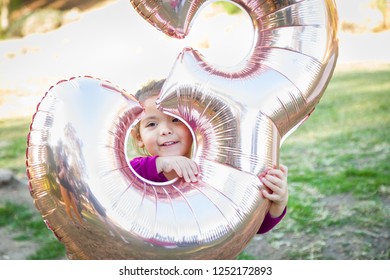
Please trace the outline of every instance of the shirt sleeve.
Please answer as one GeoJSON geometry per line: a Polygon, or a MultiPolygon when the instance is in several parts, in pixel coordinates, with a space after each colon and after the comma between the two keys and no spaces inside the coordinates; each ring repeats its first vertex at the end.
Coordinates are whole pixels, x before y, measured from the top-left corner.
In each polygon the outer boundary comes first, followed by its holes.
{"type": "Polygon", "coordinates": [[[287,206],[279,217],[274,218],[270,215],[269,211],[264,218],[263,222],[260,227],[257,233],[258,234],[263,234],[269,231],[273,228],[282,220],[286,213],[287,209],[287,206]]]}
{"type": "Polygon", "coordinates": [[[158,156],[150,156],[146,157],[137,157],[131,160],[130,164],[134,170],[136,172],[142,177],[148,180],[156,182],[164,182],[168,181],[166,177],[165,177],[163,173],[158,173],[156,164],[156,160],[158,156]]]}

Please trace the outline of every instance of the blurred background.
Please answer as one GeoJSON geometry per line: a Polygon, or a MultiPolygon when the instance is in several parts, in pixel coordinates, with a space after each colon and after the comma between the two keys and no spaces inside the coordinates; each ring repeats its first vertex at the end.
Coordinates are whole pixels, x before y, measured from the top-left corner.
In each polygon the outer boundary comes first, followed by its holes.
{"type": "MultiPolygon", "coordinates": [[[[167,76],[177,56],[186,45],[201,51],[210,62],[226,66],[239,62],[249,51],[252,41],[252,27],[249,18],[239,10],[225,3],[216,3],[205,8],[196,20],[188,37],[183,40],[172,39],[156,30],[136,13],[128,0],[0,0],[0,219],[0,259],[37,259],[64,258],[64,250],[45,228],[41,229],[42,219],[34,208],[26,186],[25,163],[26,136],[31,118],[46,90],[60,80],[80,75],[88,75],[107,80],[131,93],[150,80],[167,76]],[[49,251],[57,252],[50,256],[49,251]]],[[[255,237],[240,258],[289,259],[390,259],[390,177],[390,134],[390,0],[336,0],[339,17],[339,57],[334,77],[313,116],[282,145],[281,160],[290,167],[290,190],[289,215],[268,235],[255,237]]]]}
{"type": "MultiPolygon", "coordinates": [[[[30,104],[36,104],[48,87],[59,80],[79,75],[89,75],[111,81],[132,93],[142,84],[153,78],[166,77],[177,55],[184,46],[192,46],[202,52],[211,62],[223,65],[240,61],[250,48],[252,40],[252,27],[249,18],[240,13],[229,16],[222,12],[218,5],[211,6],[205,10],[195,23],[188,37],[184,40],[176,40],[168,37],[144,22],[131,6],[130,1],[124,0],[88,0],[84,1],[40,0],[1,0],[0,83],[0,118],[6,118],[22,114],[31,115],[36,108],[30,104]],[[148,69],[148,71],[133,71],[136,69],[148,69]],[[235,46],[238,39],[241,47],[235,46]]],[[[358,62],[376,63],[390,61],[390,2],[383,0],[337,0],[340,23],[340,47],[339,64],[358,62]]]]}

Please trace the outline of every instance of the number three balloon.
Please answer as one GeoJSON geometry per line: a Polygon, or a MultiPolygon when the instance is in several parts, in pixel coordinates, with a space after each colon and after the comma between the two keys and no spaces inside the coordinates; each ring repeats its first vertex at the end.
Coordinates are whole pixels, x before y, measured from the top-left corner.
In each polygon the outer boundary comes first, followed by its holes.
{"type": "MultiPolygon", "coordinates": [[[[105,81],[88,77],[79,77],[60,82],[49,90],[38,106],[31,125],[28,142],[26,163],[31,195],[48,226],[65,246],[69,259],[234,259],[247,245],[258,229],[269,206],[269,202],[261,198],[259,190],[262,186],[258,177],[264,169],[278,163],[280,143],[310,114],[321,98],[332,75],[337,59],[337,16],[334,0],[246,1],[232,1],[249,14],[254,26],[254,44],[248,56],[235,68],[221,68],[211,65],[196,51],[190,48],[183,50],[175,63],[158,99],[158,105],[164,112],[176,115],[185,121],[193,133],[195,141],[194,158],[200,169],[199,182],[187,183],[182,180],[175,180],[165,183],[150,182],[137,175],[129,166],[126,151],[129,131],[142,115],[143,109],[134,98],[123,90],[105,81]]],[[[138,13],[157,28],[172,37],[181,38],[186,36],[199,10],[212,1],[132,1],[138,13]]]]}

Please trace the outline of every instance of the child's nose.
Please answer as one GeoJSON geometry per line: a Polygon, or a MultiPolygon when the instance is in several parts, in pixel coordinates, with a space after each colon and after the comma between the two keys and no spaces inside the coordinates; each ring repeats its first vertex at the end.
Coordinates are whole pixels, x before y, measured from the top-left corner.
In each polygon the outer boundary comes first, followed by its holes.
{"type": "Polygon", "coordinates": [[[162,124],[164,125],[160,125],[160,131],[161,135],[168,135],[172,134],[172,130],[168,124],[162,124]]]}

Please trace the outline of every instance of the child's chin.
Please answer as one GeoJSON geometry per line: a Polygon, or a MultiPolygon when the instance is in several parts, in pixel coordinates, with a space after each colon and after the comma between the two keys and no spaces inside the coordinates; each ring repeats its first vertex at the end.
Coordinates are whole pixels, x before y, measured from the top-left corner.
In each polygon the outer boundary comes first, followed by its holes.
{"type": "Polygon", "coordinates": [[[168,147],[165,147],[161,149],[159,155],[162,156],[179,156],[183,154],[178,149],[178,147],[176,146],[172,146],[168,147]]]}
{"type": "Polygon", "coordinates": [[[180,155],[176,152],[177,153],[173,152],[163,152],[165,153],[160,153],[159,156],[167,157],[170,156],[178,156],[180,155]]]}

